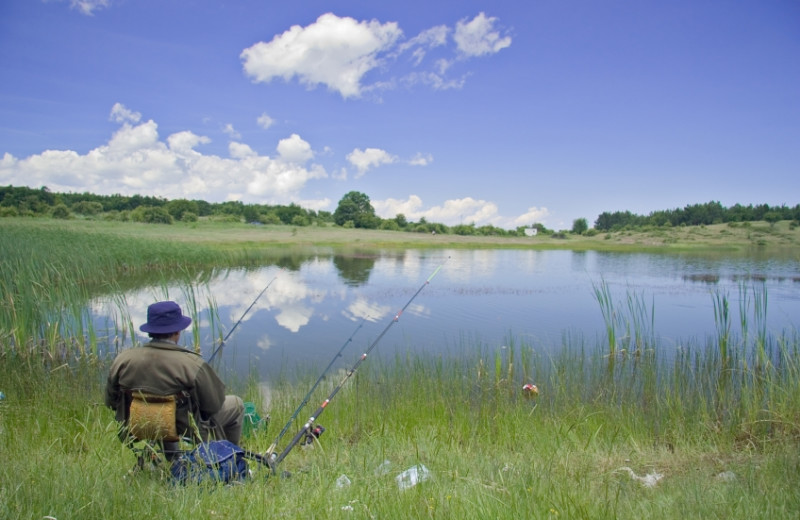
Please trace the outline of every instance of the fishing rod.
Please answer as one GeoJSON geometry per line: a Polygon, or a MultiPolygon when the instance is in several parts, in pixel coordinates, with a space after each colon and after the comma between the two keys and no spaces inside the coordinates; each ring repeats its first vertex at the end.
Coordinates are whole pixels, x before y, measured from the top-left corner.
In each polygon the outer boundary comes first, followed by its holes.
{"type": "Polygon", "coordinates": [[[324,411],[327,406],[367,357],[394,323],[398,322],[401,315],[417,296],[430,282],[442,268],[445,263],[441,263],[425,281],[402,308],[398,311],[386,327],[360,357],[346,374],[342,380],[322,403],[304,425],[292,439],[285,449],[278,455],[273,454],[269,455],[269,460],[272,471],[276,473],[277,467],[293,448],[305,437],[318,437],[323,430],[320,425],[312,430],[313,424],[324,411]]]}
{"type": "Polygon", "coordinates": [[[325,369],[313,385],[291,417],[266,452],[268,456],[272,454],[280,441],[305,405],[307,404],[311,396],[335,362],[342,354],[347,345],[351,342],[356,333],[362,328],[363,324],[367,321],[368,317],[363,319],[356,329],[344,343],[325,369]]]}
{"type": "Polygon", "coordinates": [[[277,273],[274,278],[266,285],[247,308],[237,322],[233,326],[213,352],[206,363],[211,364],[217,354],[225,344],[225,343],[243,320],[247,314],[261,297],[278,277],[277,273]]]}

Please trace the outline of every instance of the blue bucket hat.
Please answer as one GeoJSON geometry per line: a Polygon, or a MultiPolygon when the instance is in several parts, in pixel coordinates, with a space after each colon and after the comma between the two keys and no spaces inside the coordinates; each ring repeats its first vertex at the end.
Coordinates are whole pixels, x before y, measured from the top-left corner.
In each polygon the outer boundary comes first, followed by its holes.
{"type": "Polygon", "coordinates": [[[155,303],[149,306],[147,313],[147,323],[140,326],[140,330],[147,333],[164,334],[169,334],[183,330],[191,324],[192,319],[182,314],[180,306],[176,303],[172,301],[165,301],[155,303]]]}

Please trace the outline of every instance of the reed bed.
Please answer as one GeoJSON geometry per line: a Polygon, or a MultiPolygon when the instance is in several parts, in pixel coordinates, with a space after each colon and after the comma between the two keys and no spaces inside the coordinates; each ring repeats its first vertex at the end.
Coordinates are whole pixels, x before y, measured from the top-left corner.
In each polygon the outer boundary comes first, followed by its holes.
{"type": "Polygon", "coordinates": [[[0,354],[39,359],[63,359],[66,354],[97,354],[97,338],[88,315],[87,306],[90,298],[102,294],[116,295],[131,284],[146,281],[163,284],[167,280],[182,279],[196,283],[211,275],[218,266],[234,265],[250,261],[246,253],[238,254],[195,244],[179,244],[174,241],[145,239],[104,232],[89,232],[53,222],[42,223],[3,219],[0,234],[0,354]]]}

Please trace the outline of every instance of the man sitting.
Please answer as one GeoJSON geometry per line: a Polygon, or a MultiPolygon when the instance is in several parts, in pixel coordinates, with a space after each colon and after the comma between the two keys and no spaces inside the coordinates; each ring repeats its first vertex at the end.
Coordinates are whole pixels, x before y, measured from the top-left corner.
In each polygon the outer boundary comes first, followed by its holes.
{"type": "MultiPolygon", "coordinates": [[[[209,435],[218,440],[227,440],[238,445],[240,440],[244,415],[244,406],[241,397],[225,394],[225,386],[211,367],[201,356],[178,345],[181,332],[191,324],[191,318],[183,315],[179,305],[171,301],[164,301],[149,305],[147,313],[147,323],[140,326],[140,330],[149,334],[151,341],[141,347],[130,348],[118,354],[111,366],[106,387],[105,404],[116,412],[116,419],[124,424],[129,412],[131,390],[158,395],[174,395],[183,393],[189,398],[179,401],[176,420],[178,433],[182,436],[192,436],[189,420],[189,413],[193,413],[202,439],[207,440],[209,435]]],[[[121,434],[127,435],[126,424],[121,434]]]]}

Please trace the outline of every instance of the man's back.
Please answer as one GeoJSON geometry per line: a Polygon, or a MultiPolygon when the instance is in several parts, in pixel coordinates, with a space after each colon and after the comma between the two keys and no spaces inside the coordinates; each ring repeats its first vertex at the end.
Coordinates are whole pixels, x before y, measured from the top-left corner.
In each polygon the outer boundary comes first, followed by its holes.
{"type": "Polygon", "coordinates": [[[209,364],[198,355],[179,346],[180,332],[191,324],[191,318],[183,315],[179,305],[171,301],[153,303],[148,308],[148,321],[139,328],[150,335],[151,341],[146,345],[129,349],[118,354],[111,366],[107,380],[105,400],[106,405],[115,410],[117,420],[126,423],[130,401],[130,391],[137,390],[156,395],[171,395],[182,394],[178,411],[177,424],[179,433],[189,432],[189,412],[195,413],[195,420],[214,432],[216,437],[238,443],[241,432],[244,410],[243,401],[237,396],[226,396],[224,385],[209,364]]]}

